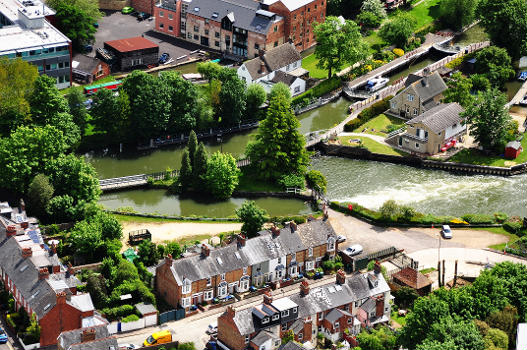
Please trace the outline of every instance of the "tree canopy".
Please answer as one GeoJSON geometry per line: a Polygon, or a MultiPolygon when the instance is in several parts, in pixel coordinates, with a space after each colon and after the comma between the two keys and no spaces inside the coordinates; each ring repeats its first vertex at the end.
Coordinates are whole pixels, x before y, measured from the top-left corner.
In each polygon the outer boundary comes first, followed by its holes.
{"type": "Polygon", "coordinates": [[[511,63],[511,58],[505,49],[494,46],[490,46],[479,50],[476,54],[476,61],[475,68],[477,73],[482,74],[487,77],[493,86],[499,88],[503,87],[506,82],[513,77],[515,73],[511,63]]]}
{"type": "Polygon", "coordinates": [[[226,199],[230,197],[239,182],[240,171],[237,166],[235,158],[231,155],[218,152],[214,152],[209,159],[207,163],[207,171],[203,176],[210,193],[217,199],[226,199]]]}
{"type": "Polygon", "coordinates": [[[315,24],[313,30],[317,41],[317,45],[315,49],[315,56],[319,61],[317,64],[319,68],[328,69],[328,78],[341,69],[345,64],[352,65],[365,59],[368,54],[368,46],[363,40],[358,26],[354,21],[346,20],[343,25],[337,17],[328,16],[325,22],[315,24]]]}
{"type": "Polygon", "coordinates": [[[460,30],[464,26],[471,24],[475,18],[475,14],[478,1],[474,0],[442,0],[440,3],[440,18],[444,25],[448,28],[456,30],[460,30]]]}
{"type": "Polygon", "coordinates": [[[57,2],[54,8],[56,15],[55,14],[57,28],[69,38],[71,39],[72,45],[76,50],[80,51],[83,49],[83,45],[87,44],[94,39],[94,34],[97,30],[94,25],[97,19],[97,18],[92,15],[73,3],[61,2],[57,2]]]}
{"type": "Polygon", "coordinates": [[[381,19],[383,19],[387,17],[385,6],[383,4],[380,0],[365,0],[362,4],[361,9],[361,13],[367,12],[371,13],[377,17],[381,19]]]}
{"type": "Polygon", "coordinates": [[[471,93],[472,87],[472,80],[463,76],[460,72],[455,72],[447,82],[448,89],[443,93],[444,98],[444,102],[458,102],[461,106],[466,107],[472,104],[475,99],[471,93]]]}
{"type": "Polygon", "coordinates": [[[416,20],[411,16],[408,13],[402,12],[395,17],[391,20],[387,22],[380,28],[379,32],[379,36],[386,41],[391,44],[393,44],[401,48],[405,48],[408,42],[408,40],[412,35],[414,31],[416,24],[416,20]]]}
{"type": "Polygon", "coordinates": [[[263,209],[258,207],[254,201],[245,201],[240,208],[236,210],[236,214],[240,219],[243,223],[241,231],[247,238],[251,238],[256,236],[261,229],[266,220],[267,212],[263,209]]]}

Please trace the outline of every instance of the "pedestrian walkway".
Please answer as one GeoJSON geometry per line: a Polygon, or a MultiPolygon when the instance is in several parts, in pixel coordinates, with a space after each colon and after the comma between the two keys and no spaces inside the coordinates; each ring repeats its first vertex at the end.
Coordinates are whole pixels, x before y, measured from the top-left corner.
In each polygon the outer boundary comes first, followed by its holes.
{"type": "Polygon", "coordinates": [[[340,136],[351,136],[366,137],[375,141],[379,143],[387,145],[391,147],[391,145],[388,145],[385,141],[386,138],[382,136],[365,133],[347,132],[343,132],[338,135],[340,136]]]}

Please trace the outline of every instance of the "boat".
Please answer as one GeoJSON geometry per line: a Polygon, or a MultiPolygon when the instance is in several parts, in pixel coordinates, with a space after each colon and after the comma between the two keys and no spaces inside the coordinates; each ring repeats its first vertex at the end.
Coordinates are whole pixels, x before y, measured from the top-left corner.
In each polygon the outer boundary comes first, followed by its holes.
{"type": "Polygon", "coordinates": [[[367,81],[365,88],[365,90],[369,91],[370,92],[374,92],[379,90],[386,86],[389,80],[388,78],[376,77],[378,78],[373,78],[367,81]]]}
{"type": "Polygon", "coordinates": [[[527,71],[522,71],[518,76],[518,80],[522,81],[526,81],[527,79],[527,71]]]}

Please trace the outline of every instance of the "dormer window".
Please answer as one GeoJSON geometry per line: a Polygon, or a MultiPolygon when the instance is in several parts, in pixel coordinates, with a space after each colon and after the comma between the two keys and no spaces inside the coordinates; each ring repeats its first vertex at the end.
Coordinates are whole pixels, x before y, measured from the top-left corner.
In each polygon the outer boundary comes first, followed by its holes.
{"type": "Polygon", "coordinates": [[[270,323],[269,322],[269,318],[268,317],[264,317],[262,320],[262,324],[270,323]]]}
{"type": "Polygon", "coordinates": [[[298,312],[298,308],[296,307],[293,308],[293,313],[297,314],[296,313],[298,312]]]}
{"type": "Polygon", "coordinates": [[[289,310],[283,310],[281,313],[281,317],[285,317],[289,316],[289,310]]]}
{"type": "Polygon", "coordinates": [[[412,102],[414,99],[414,95],[410,94],[408,94],[407,97],[408,101],[412,102]]]}
{"type": "Polygon", "coordinates": [[[279,314],[277,313],[272,316],[272,321],[275,321],[279,319],[279,314]]]}

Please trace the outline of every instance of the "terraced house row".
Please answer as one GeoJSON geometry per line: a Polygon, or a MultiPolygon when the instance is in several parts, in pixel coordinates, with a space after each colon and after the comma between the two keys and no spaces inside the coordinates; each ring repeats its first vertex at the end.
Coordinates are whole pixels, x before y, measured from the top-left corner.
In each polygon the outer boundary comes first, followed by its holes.
{"type": "Polygon", "coordinates": [[[258,287],[270,282],[279,283],[283,280],[296,277],[319,266],[324,257],[333,258],[337,251],[337,236],[328,221],[314,220],[298,226],[293,222],[280,229],[274,227],[268,231],[261,231],[257,237],[248,240],[239,235],[236,241],[227,246],[215,249],[208,245],[202,245],[200,254],[176,260],[169,256],[157,267],[156,274],[157,289],[169,304],[175,307],[180,306],[188,311],[191,306],[204,302],[210,303],[213,298],[224,299],[230,294],[247,292],[251,286],[258,287]]]}

